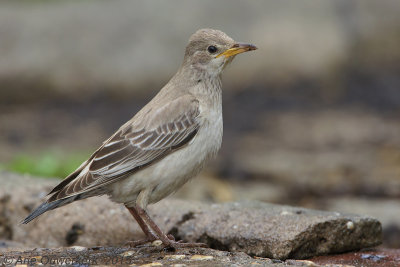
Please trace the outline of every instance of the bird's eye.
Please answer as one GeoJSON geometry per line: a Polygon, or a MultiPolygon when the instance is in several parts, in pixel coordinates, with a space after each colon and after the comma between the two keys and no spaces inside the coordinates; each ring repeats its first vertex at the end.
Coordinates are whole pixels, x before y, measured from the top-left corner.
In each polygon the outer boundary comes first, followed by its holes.
{"type": "Polygon", "coordinates": [[[219,49],[215,46],[212,45],[208,47],[207,50],[209,53],[213,54],[217,52],[218,50],[219,49]]]}

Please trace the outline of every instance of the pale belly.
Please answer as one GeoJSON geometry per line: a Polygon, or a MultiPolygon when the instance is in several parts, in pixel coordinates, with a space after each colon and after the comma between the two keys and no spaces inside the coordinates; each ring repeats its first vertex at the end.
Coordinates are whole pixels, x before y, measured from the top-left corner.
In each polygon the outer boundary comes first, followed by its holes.
{"type": "Polygon", "coordinates": [[[161,160],[135,173],[129,177],[110,185],[110,198],[115,202],[127,204],[135,203],[139,193],[148,189],[150,193],[145,201],[145,205],[156,202],[176,191],[190,179],[200,172],[207,160],[213,157],[220,148],[222,139],[222,116],[217,116],[214,121],[205,124],[199,131],[189,144],[173,152],[161,160]]]}

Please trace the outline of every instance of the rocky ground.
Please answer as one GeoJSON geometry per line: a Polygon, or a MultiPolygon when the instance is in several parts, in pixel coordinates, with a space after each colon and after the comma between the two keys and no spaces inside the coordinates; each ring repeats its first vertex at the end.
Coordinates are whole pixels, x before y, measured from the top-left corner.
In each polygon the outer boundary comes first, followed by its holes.
{"type": "MultiPolygon", "coordinates": [[[[125,241],[143,238],[143,233],[125,209],[121,206],[111,202],[105,197],[92,198],[71,204],[62,208],[49,212],[27,225],[19,225],[18,222],[37,206],[47,191],[55,184],[54,180],[26,177],[3,172],[0,176],[1,187],[0,192],[0,233],[2,238],[0,258],[5,266],[9,263],[28,263],[25,261],[86,261],[112,265],[116,262],[136,265],[153,264],[150,266],[180,264],[196,264],[206,266],[256,265],[271,266],[318,266],[302,260],[321,255],[334,254],[374,247],[382,243],[382,228],[379,221],[369,216],[349,214],[337,212],[329,212],[251,201],[234,202],[222,204],[207,204],[202,202],[173,199],[164,200],[149,207],[149,213],[162,229],[180,239],[191,242],[205,242],[210,249],[179,249],[175,251],[165,249],[156,242],[137,248],[131,248],[124,246],[125,241]]],[[[361,261],[382,261],[400,263],[393,257],[398,251],[365,250],[351,256],[361,261]]],[[[315,258],[317,263],[336,262],[328,258],[315,258]]]]}
{"type": "Polygon", "coordinates": [[[170,251],[154,246],[150,246],[138,248],[108,247],[94,247],[90,248],[75,246],[74,247],[51,249],[37,249],[24,251],[0,252],[0,264],[7,266],[18,264],[21,266],[44,265],[83,266],[93,265],[110,266],[120,265],[139,266],[173,266],[177,267],[186,266],[256,266],[279,267],[288,266],[321,267],[343,267],[362,266],[367,267],[382,266],[393,267],[398,266],[399,260],[393,252],[386,250],[365,250],[361,252],[351,253],[347,253],[342,255],[318,257],[308,260],[288,260],[284,261],[258,257],[253,257],[241,252],[228,252],[204,248],[180,249],[177,251],[170,251]]]}

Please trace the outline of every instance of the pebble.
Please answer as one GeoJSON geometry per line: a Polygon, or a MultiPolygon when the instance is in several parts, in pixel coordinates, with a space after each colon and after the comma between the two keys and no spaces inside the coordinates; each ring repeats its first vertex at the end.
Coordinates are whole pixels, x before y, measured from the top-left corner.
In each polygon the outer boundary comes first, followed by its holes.
{"type": "Polygon", "coordinates": [[[183,259],[187,256],[185,255],[167,255],[163,258],[166,259],[183,259]]]}
{"type": "Polygon", "coordinates": [[[136,253],[133,251],[126,251],[126,252],[119,254],[123,257],[128,257],[133,255],[136,253]]]}
{"type": "Polygon", "coordinates": [[[162,245],[162,241],[160,240],[156,240],[152,242],[153,247],[154,246],[158,246],[162,245]]]}
{"type": "Polygon", "coordinates": [[[281,212],[280,215],[292,215],[293,213],[285,210],[281,212]]]}
{"type": "Polygon", "coordinates": [[[348,221],[346,224],[347,229],[349,230],[353,230],[355,227],[354,223],[352,221],[348,221]]]}
{"type": "MultiPolygon", "coordinates": [[[[158,266],[162,266],[162,263],[158,262],[152,262],[154,263],[143,264],[145,265],[140,265],[141,267],[145,267],[158,266]]],[[[130,265],[133,266],[137,266],[135,265],[130,265]]]]}
{"type": "Polygon", "coordinates": [[[207,260],[211,260],[215,257],[211,256],[199,255],[194,255],[189,259],[194,260],[200,260],[198,261],[207,260]]]}
{"type": "Polygon", "coordinates": [[[78,246],[71,246],[70,248],[78,252],[83,251],[88,249],[86,247],[78,246]]]}

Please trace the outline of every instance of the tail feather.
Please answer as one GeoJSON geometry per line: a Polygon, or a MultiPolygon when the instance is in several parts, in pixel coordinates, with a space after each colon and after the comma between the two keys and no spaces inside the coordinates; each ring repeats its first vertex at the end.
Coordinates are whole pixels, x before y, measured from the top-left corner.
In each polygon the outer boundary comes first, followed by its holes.
{"type": "Polygon", "coordinates": [[[63,206],[76,200],[79,195],[78,196],[68,197],[70,198],[61,199],[51,202],[44,202],[23,220],[19,223],[22,224],[26,224],[42,214],[50,210],[63,206]]]}

